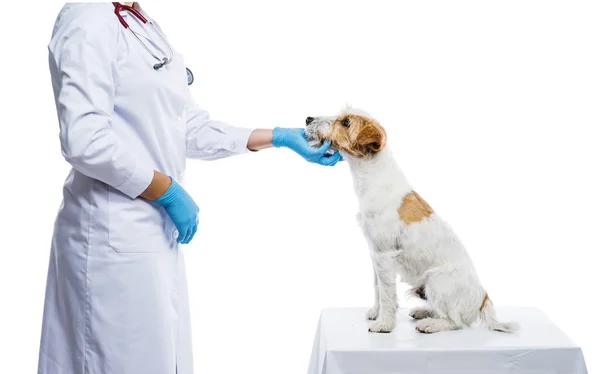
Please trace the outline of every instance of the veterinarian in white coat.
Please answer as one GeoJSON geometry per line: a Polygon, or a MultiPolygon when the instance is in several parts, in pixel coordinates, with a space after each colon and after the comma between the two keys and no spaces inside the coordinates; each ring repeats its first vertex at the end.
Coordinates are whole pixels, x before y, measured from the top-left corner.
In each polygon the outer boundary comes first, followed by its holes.
{"type": "MultiPolygon", "coordinates": [[[[183,258],[179,243],[188,243],[196,233],[198,207],[180,184],[188,157],[216,159],[274,146],[292,149],[309,161],[332,166],[340,159],[338,152],[329,157],[327,144],[318,149],[308,146],[301,129],[247,129],[234,127],[213,120],[195,104],[189,92],[186,68],[180,55],[175,51],[171,62],[155,70],[156,56],[169,56],[170,45],[154,21],[161,35],[132,15],[131,8],[119,11],[117,3],[66,4],[57,18],[49,48],[51,73],[59,121],[62,153],[72,167],[64,186],[63,202],[57,217],[52,241],[39,356],[39,374],[193,374],[188,294],[183,258]],[[125,28],[117,14],[132,28],[125,28]]],[[[129,4],[146,16],[138,4],[129,4]]]]}

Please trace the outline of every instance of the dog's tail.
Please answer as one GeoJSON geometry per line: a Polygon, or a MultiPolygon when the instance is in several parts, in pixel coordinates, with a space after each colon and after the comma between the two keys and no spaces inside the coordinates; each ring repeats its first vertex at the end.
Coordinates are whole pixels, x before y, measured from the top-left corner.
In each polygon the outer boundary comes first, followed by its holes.
{"type": "Polygon", "coordinates": [[[505,332],[514,332],[519,329],[519,325],[515,322],[503,323],[499,322],[496,318],[495,310],[491,301],[486,293],[483,301],[481,305],[479,315],[482,322],[488,329],[496,331],[505,332]]]}

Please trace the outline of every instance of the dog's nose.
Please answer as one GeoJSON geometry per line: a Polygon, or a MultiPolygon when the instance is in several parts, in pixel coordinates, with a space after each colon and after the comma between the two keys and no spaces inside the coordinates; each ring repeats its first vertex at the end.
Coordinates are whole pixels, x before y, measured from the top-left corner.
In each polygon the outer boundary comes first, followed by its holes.
{"type": "Polygon", "coordinates": [[[306,124],[307,126],[314,121],[314,118],[312,117],[307,117],[306,120],[306,124]]]}

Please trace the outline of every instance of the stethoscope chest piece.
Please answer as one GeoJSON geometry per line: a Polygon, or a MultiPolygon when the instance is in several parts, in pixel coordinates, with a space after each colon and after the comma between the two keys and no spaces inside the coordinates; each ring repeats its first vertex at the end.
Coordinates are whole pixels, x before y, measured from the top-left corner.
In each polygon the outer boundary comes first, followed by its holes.
{"type": "Polygon", "coordinates": [[[193,74],[190,69],[186,67],[187,79],[188,85],[190,85],[194,82],[194,78],[193,74]]]}

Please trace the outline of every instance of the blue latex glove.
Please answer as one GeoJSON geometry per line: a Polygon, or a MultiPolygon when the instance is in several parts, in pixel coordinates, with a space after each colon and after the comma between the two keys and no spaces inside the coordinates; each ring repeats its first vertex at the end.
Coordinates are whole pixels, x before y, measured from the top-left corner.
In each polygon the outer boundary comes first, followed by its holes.
{"type": "Polygon", "coordinates": [[[335,165],[341,158],[339,151],[335,151],[332,155],[325,155],[331,144],[327,139],[321,147],[311,147],[305,137],[304,129],[300,128],[281,128],[277,127],[273,129],[272,145],[276,147],[285,147],[292,150],[301,156],[307,161],[320,164],[320,165],[331,166],[335,165]]]}
{"type": "Polygon", "coordinates": [[[197,219],[199,208],[188,193],[175,181],[171,177],[171,185],[164,194],[154,201],[164,207],[175,226],[179,234],[177,240],[178,243],[188,244],[194,236],[197,230],[198,223],[197,219]]]}

